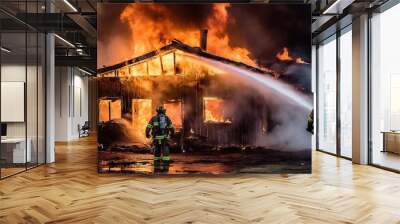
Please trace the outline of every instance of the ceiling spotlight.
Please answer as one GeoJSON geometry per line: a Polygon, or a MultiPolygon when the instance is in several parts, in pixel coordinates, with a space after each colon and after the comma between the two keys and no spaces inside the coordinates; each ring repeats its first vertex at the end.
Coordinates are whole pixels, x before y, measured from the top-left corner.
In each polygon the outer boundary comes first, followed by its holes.
{"type": "Polygon", "coordinates": [[[63,0],[65,4],[67,4],[74,12],[78,12],[78,10],[67,0],[63,0]]]}
{"type": "Polygon", "coordinates": [[[8,53],[9,53],[12,51],[4,47],[1,47],[1,49],[0,47],[1,51],[8,53]]]}
{"type": "Polygon", "coordinates": [[[332,4],[328,6],[328,8],[324,10],[322,14],[325,15],[330,15],[330,14],[334,15],[338,15],[343,13],[343,10],[353,3],[356,0],[334,0],[332,4]]]}
{"type": "Polygon", "coordinates": [[[93,75],[91,73],[85,70],[78,67],[78,70],[88,75],[93,75]]]}
{"type": "Polygon", "coordinates": [[[68,41],[62,37],[56,34],[53,35],[63,42],[69,46],[73,48],[75,48],[75,45],[68,41]]]}
{"type": "Polygon", "coordinates": [[[78,55],[83,55],[84,51],[83,53],[83,49],[79,48],[77,48],[76,51],[78,55]]]}

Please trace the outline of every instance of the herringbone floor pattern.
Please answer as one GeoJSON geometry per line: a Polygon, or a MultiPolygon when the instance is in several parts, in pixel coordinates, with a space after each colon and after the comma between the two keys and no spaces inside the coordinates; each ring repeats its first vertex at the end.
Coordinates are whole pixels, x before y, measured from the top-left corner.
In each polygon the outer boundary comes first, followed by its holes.
{"type": "Polygon", "coordinates": [[[313,152],[313,175],[248,175],[217,177],[137,177],[124,175],[96,174],[96,150],[94,138],[87,138],[86,140],[57,145],[57,163],[37,168],[16,176],[0,181],[0,223],[152,223],[303,223],[368,223],[375,224],[400,223],[400,175],[367,166],[352,165],[351,162],[321,153],[313,152]]]}

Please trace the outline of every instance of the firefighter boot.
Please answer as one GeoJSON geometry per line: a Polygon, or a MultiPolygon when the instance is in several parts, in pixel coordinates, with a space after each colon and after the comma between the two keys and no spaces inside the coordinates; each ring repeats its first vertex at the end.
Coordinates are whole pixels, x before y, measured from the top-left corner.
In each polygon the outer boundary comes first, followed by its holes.
{"type": "Polygon", "coordinates": [[[159,144],[154,144],[154,159],[153,157],[154,163],[154,172],[161,172],[162,170],[162,164],[161,149],[161,145],[159,144]]]}
{"type": "Polygon", "coordinates": [[[163,154],[162,158],[163,168],[163,172],[168,172],[169,170],[170,161],[169,152],[169,148],[167,143],[164,139],[162,150],[163,148],[162,152],[163,154]]]}

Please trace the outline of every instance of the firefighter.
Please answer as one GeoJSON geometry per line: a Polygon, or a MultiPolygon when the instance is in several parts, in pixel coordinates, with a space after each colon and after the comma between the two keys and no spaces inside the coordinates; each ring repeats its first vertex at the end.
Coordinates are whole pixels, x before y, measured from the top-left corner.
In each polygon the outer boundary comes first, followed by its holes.
{"type": "Polygon", "coordinates": [[[163,168],[164,169],[168,170],[170,158],[169,155],[168,141],[171,135],[173,135],[175,131],[174,127],[170,119],[166,114],[166,110],[163,106],[159,106],[156,110],[157,114],[151,118],[146,128],[146,137],[148,138],[152,137],[153,144],[154,148],[154,167],[157,172],[160,166],[163,161],[163,167],[161,167],[161,172],[163,168]]]}
{"type": "Polygon", "coordinates": [[[308,116],[307,129],[307,131],[311,133],[312,134],[314,134],[314,110],[312,110],[308,116]]]}

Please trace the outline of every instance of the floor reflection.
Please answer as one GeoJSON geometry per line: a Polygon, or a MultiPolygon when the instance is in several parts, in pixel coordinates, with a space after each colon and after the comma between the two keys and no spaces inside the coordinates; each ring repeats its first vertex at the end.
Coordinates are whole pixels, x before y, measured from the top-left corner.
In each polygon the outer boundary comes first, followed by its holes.
{"type": "MultiPolygon", "coordinates": [[[[263,154],[248,154],[234,153],[219,155],[178,154],[170,154],[171,159],[170,162],[153,162],[153,154],[141,154],[121,152],[100,152],[99,157],[99,172],[104,173],[110,172],[125,173],[152,174],[212,174],[235,173],[311,173],[311,158],[309,159],[295,156],[291,159],[286,156],[281,156],[267,153],[263,154]]],[[[311,156],[310,152],[307,153],[311,156]]]]}
{"type": "Polygon", "coordinates": [[[393,153],[389,152],[383,152],[376,150],[373,153],[373,164],[376,164],[381,166],[390,168],[396,170],[400,170],[400,155],[398,154],[393,153]]]}

